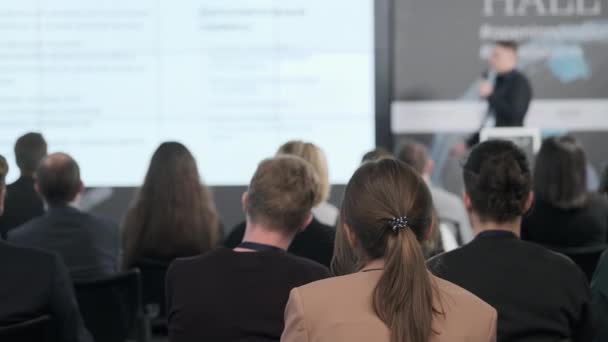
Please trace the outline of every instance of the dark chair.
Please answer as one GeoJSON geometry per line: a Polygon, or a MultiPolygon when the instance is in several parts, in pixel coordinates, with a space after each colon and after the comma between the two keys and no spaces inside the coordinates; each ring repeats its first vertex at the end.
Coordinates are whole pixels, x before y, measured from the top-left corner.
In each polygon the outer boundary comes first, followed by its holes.
{"type": "Polygon", "coordinates": [[[76,295],[85,324],[97,342],[122,342],[131,336],[137,335],[137,339],[141,341],[148,338],[142,323],[141,290],[140,270],[135,269],[124,273],[101,279],[75,283],[76,295]]]}
{"type": "Polygon", "coordinates": [[[166,303],[165,294],[165,280],[167,271],[170,265],[169,262],[143,258],[136,261],[135,266],[140,270],[142,279],[142,301],[145,313],[150,318],[153,332],[157,334],[166,335],[167,331],[166,303]]]}
{"type": "Polygon", "coordinates": [[[34,341],[39,342],[50,342],[54,340],[51,336],[51,331],[50,324],[51,320],[50,316],[46,315],[34,319],[6,326],[0,326],[0,341],[13,342],[30,342],[34,341]]]}

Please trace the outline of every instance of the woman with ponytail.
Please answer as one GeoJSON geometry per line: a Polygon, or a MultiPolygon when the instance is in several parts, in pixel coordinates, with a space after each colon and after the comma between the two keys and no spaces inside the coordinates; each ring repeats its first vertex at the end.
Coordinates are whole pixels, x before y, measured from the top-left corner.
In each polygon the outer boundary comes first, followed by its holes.
{"type": "Polygon", "coordinates": [[[287,342],[368,342],[456,342],[460,341],[481,342],[496,341],[496,310],[462,288],[431,275],[427,270],[421,244],[430,236],[434,221],[433,205],[430,192],[422,178],[413,169],[401,162],[389,158],[363,164],[355,173],[346,187],[336,239],[336,252],[332,266],[334,273],[341,276],[317,282],[292,290],[285,314],[285,329],[281,340],[287,342]]]}

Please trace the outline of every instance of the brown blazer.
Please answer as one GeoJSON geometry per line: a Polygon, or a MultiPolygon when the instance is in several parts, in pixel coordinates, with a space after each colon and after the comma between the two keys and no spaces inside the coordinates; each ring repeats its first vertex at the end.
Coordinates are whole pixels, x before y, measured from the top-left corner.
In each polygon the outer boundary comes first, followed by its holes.
{"type": "MultiPolygon", "coordinates": [[[[292,290],[285,312],[285,328],[281,338],[282,342],[386,342],[390,341],[389,331],[385,324],[377,317],[372,307],[372,294],[381,274],[382,262],[372,262],[362,272],[318,281],[292,290]]],[[[433,335],[428,342],[496,342],[497,311],[469,292],[451,283],[431,275],[432,279],[437,285],[441,296],[437,299],[436,306],[443,308],[444,316],[436,316],[433,322],[433,330],[438,333],[433,335]]]]}

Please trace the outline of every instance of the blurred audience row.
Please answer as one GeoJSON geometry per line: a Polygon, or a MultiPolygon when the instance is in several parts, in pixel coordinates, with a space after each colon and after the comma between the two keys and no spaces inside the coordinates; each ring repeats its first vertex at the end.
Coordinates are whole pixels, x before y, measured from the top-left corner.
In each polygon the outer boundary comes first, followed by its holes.
{"type": "Polygon", "coordinates": [[[17,140],[14,153],[22,176],[13,184],[3,187],[8,168],[5,158],[0,158],[0,175],[2,186],[0,232],[8,242],[0,242],[0,299],[0,327],[46,314],[52,315],[53,333],[65,341],[92,341],[80,314],[72,283],[101,279],[127,270],[161,264],[162,277],[152,281],[144,275],[144,288],[160,288],[161,296],[143,295],[146,303],[156,300],[161,318],[171,341],[211,340],[216,341],[530,341],[608,341],[608,256],[602,257],[608,238],[608,198],[586,191],[586,158],[582,146],[570,135],[545,139],[532,168],[524,153],[512,143],[498,140],[481,143],[472,150],[463,165],[464,192],[458,196],[431,183],[433,164],[424,145],[412,141],[402,144],[395,155],[381,148],[368,152],[346,187],[339,210],[329,202],[330,187],[327,163],[322,150],[310,142],[290,141],[280,147],[274,157],[261,161],[240,201],[246,218],[226,235],[210,189],[203,183],[194,158],[185,146],[174,141],[161,144],[152,157],[145,179],[120,224],[78,209],[84,190],[78,163],[66,153],[47,154],[47,145],[41,134],[29,133],[17,140]]]}

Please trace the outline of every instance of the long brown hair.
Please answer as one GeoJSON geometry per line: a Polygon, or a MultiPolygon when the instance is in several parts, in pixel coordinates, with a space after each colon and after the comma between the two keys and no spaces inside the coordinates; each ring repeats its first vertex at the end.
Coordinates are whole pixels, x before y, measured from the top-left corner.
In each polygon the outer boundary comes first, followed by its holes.
{"type": "Polygon", "coordinates": [[[158,147],[151,160],[143,185],[136,196],[133,204],[127,213],[122,225],[123,257],[123,268],[131,268],[141,257],[168,260],[178,257],[197,255],[214,247],[218,243],[220,225],[218,216],[211,193],[201,180],[195,159],[185,146],[176,142],[165,142],[158,147]]]}
{"type": "Polygon", "coordinates": [[[385,263],[384,271],[374,291],[373,306],[377,315],[389,328],[392,342],[425,342],[431,337],[433,315],[441,311],[433,308],[433,300],[436,295],[436,288],[427,270],[424,256],[420,242],[426,239],[432,226],[434,218],[431,194],[424,181],[415,170],[401,162],[393,159],[383,159],[363,164],[355,173],[347,185],[344,196],[341,213],[342,229],[349,229],[356,238],[357,251],[349,251],[344,242],[345,232],[338,233],[337,251],[332,265],[335,273],[342,273],[359,268],[366,262],[376,259],[383,259],[385,263]],[[407,217],[407,224],[405,228],[393,230],[393,218],[407,217]]]}

